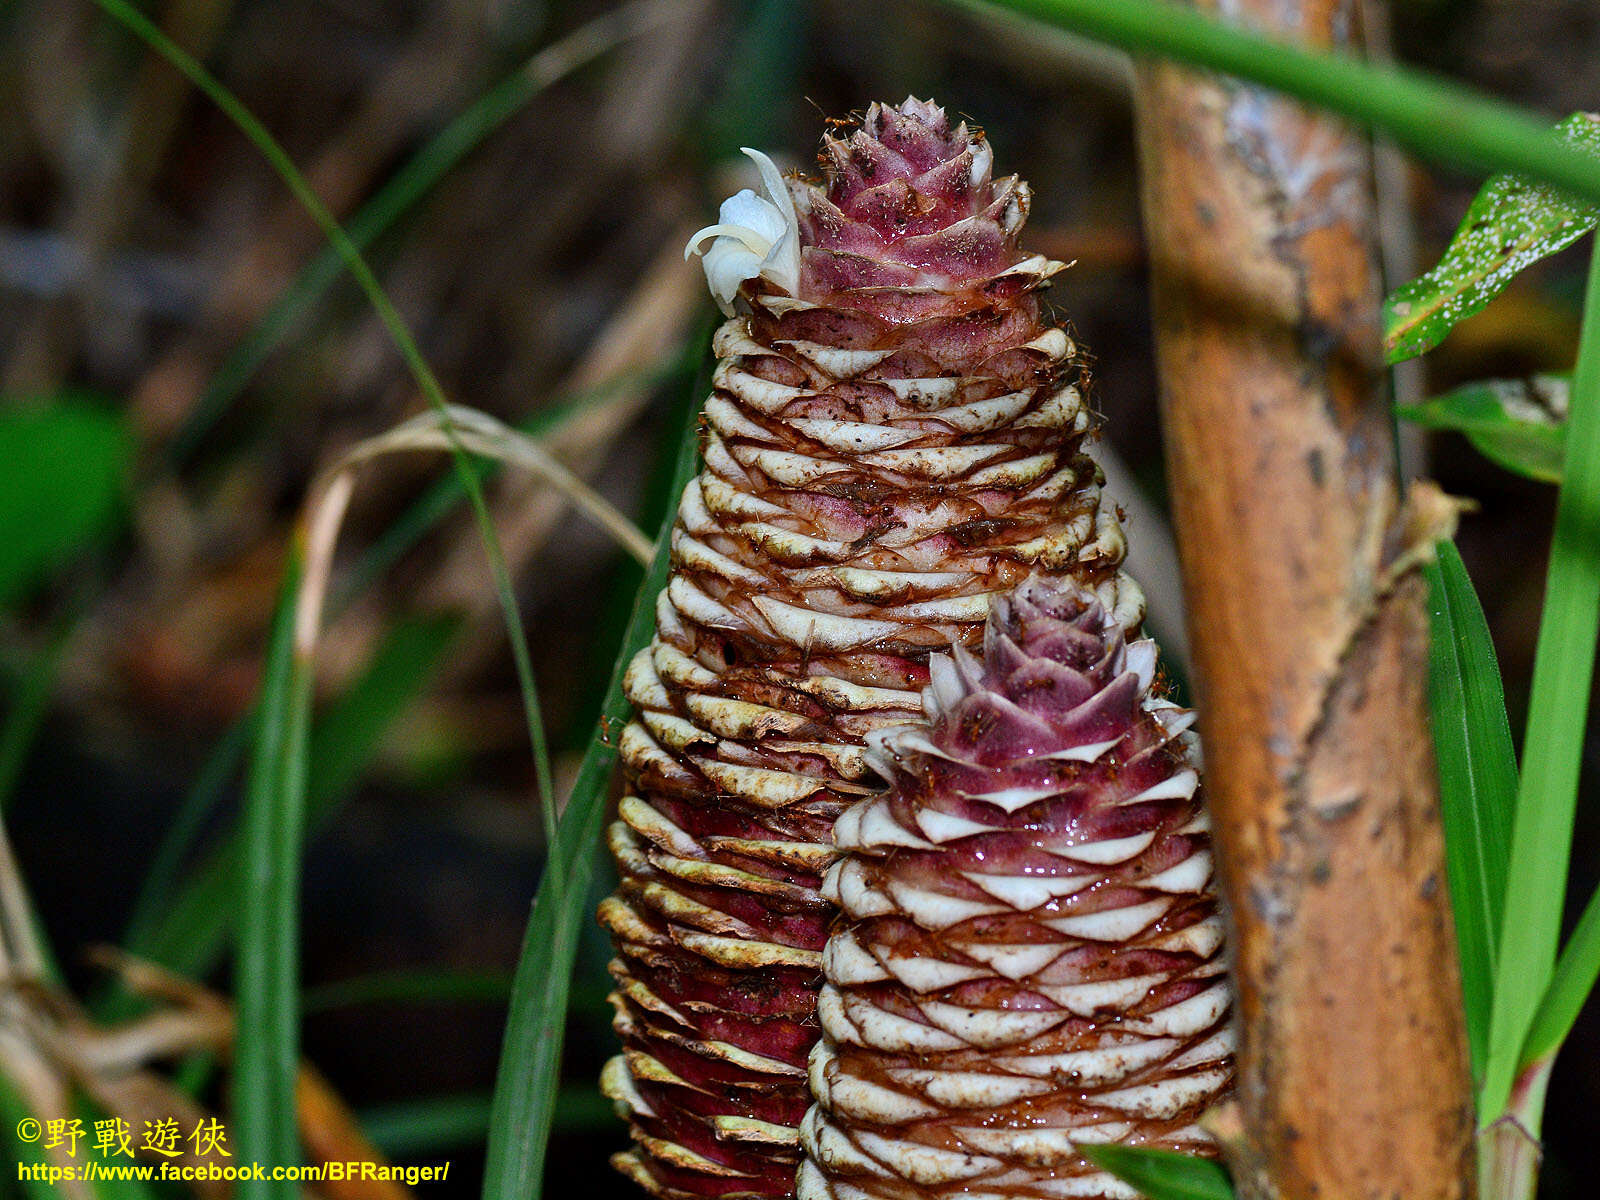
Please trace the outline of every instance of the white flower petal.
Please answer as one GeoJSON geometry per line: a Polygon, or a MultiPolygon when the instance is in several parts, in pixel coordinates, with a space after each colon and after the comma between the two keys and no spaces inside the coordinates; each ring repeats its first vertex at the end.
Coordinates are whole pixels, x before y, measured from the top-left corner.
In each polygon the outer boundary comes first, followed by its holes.
{"type": "Polygon", "coordinates": [[[704,255],[703,265],[711,293],[726,317],[734,315],[732,302],[742,282],[760,276],[762,269],[762,259],[738,241],[727,237],[719,237],[704,255]]]}
{"type": "Polygon", "coordinates": [[[701,252],[710,291],[725,315],[734,316],[734,302],[741,284],[747,279],[766,278],[792,297],[798,288],[800,268],[799,230],[794,205],[787,186],[772,160],[760,152],[746,148],[744,152],[756,163],[769,196],[764,198],[747,188],[726,199],[719,208],[719,222],[695,232],[685,247],[685,258],[701,252]],[[711,247],[701,250],[705,240],[711,239],[711,247]]]}
{"type": "Polygon", "coordinates": [[[790,228],[788,215],[772,200],[758,196],[752,190],[744,189],[724,201],[719,210],[719,223],[743,226],[758,233],[769,248],[780,239],[790,228]]]}
{"type": "Polygon", "coordinates": [[[785,234],[774,240],[773,253],[769,257],[772,272],[768,277],[793,296],[798,288],[800,270],[800,253],[797,215],[787,184],[771,159],[760,151],[745,147],[741,151],[757,165],[769,195],[782,220],[785,234]]]}

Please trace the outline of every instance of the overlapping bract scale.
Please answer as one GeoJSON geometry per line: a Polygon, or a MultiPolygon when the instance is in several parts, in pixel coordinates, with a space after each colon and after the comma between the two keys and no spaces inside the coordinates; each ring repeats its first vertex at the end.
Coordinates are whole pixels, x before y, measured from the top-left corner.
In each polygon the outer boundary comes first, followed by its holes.
{"type": "Polygon", "coordinates": [[[715,336],[718,365],[704,415],[704,469],[684,493],[673,535],[671,581],[659,601],[657,637],[632,663],[626,686],[638,716],[620,735],[627,791],[609,835],[622,883],[600,912],[616,943],[614,1008],[625,1052],[606,1069],[604,1088],[630,1119],[635,1143],[617,1165],[659,1197],[792,1195],[826,935],[834,914],[820,892],[838,814],[882,785],[865,755],[868,735],[915,718],[931,652],[979,643],[990,598],[1037,571],[1081,581],[1131,628],[1143,613],[1137,589],[1118,574],[1124,547],[1115,515],[1099,506],[1099,472],[1082,447],[1092,423],[1071,338],[1041,319],[1039,289],[1061,266],[1015,247],[1028,199],[1025,184],[990,179],[988,145],[930,105],[911,103],[872,109],[852,136],[826,140],[827,185],[787,180],[799,215],[801,274],[793,295],[759,274],[741,287],[737,312],[715,336]]]}
{"type": "Polygon", "coordinates": [[[818,1007],[824,1036],[809,1062],[817,1103],[803,1125],[799,1200],[986,1200],[1003,1197],[1135,1199],[1137,1193],[1083,1159],[1078,1146],[1116,1142],[1209,1153],[1210,1141],[1195,1121],[1232,1083],[1232,1040],[1221,931],[1188,713],[1155,695],[1153,642],[1131,642],[1095,596],[1068,583],[1035,579],[996,603],[980,662],[962,650],[934,660],[925,722],[869,736],[868,762],[893,782],[887,793],[858,802],[835,823],[840,859],[829,869],[822,892],[844,912],[823,953],[827,977],[818,1007]]]}

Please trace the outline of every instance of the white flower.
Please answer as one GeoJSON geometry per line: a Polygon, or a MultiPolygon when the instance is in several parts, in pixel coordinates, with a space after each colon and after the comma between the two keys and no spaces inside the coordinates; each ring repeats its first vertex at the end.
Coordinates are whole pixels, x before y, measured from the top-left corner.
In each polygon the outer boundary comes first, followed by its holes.
{"type": "Polygon", "coordinates": [[[719,222],[694,233],[685,248],[685,259],[700,252],[710,291],[725,315],[734,316],[733,301],[743,280],[764,277],[792,296],[798,288],[800,270],[799,222],[787,186],[772,160],[762,152],[742,147],[743,153],[757,163],[769,198],[763,198],[746,188],[723,202],[719,211],[719,222]],[[712,238],[710,247],[701,251],[701,243],[712,238]]]}

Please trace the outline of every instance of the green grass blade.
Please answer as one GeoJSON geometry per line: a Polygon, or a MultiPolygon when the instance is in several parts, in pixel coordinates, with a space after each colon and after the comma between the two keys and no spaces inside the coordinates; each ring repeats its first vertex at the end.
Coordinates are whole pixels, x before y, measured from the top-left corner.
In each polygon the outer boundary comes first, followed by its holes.
{"type": "Polygon", "coordinates": [[[1556,957],[1571,847],[1578,780],[1600,620],[1600,247],[1598,243],[1588,282],[1563,469],[1536,655],[1516,810],[1487,1061],[1478,1110],[1480,1124],[1488,1125],[1505,1110],[1537,1007],[1546,993],[1556,957]]]}
{"type": "Polygon", "coordinates": [[[344,694],[320,715],[310,743],[308,803],[310,812],[321,818],[352,791],[380,748],[384,736],[423,691],[463,626],[460,617],[450,614],[405,619],[389,630],[366,670],[344,694]]]}
{"type": "MultiPolygon", "coordinates": [[[[254,710],[236,720],[214,745],[162,839],[136,900],[121,944],[132,953],[166,963],[169,959],[155,947],[189,942],[186,933],[174,938],[163,931],[182,902],[175,898],[184,880],[184,863],[212,813],[222,801],[254,738],[256,716],[254,710]]],[[[220,888],[213,894],[223,897],[220,888]]]]}
{"type": "MultiPolygon", "coordinates": [[[[242,905],[235,992],[238,1029],[234,1052],[233,1115],[239,1161],[291,1166],[301,1162],[294,1095],[299,1053],[297,997],[300,865],[313,665],[295,650],[294,611],[300,583],[299,549],[292,555],[271,633],[244,816],[243,871],[235,882],[249,900],[242,905]]],[[[299,1190],[294,1181],[241,1180],[237,1193],[248,1200],[295,1197],[299,1190]]]]}
{"type": "Polygon", "coordinates": [[[1136,1188],[1150,1200],[1231,1200],[1234,1194],[1231,1181],[1225,1168],[1216,1161],[1170,1151],[1117,1145],[1080,1146],[1081,1153],[1093,1163],[1136,1188]]]}
{"type": "Polygon", "coordinates": [[[1600,975],[1600,889],[1591,897],[1558,960],[1549,986],[1534,1017],[1519,1065],[1519,1070],[1556,1052],[1570,1032],[1600,975]]]}
{"type": "MultiPolygon", "coordinates": [[[[328,707],[311,736],[306,794],[306,824],[314,830],[336,812],[380,748],[385,735],[430,681],[460,627],[453,617],[420,617],[404,620],[391,629],[358,679],[328,707]]],[[[242,911],[236,881],[242,862],[241,836],[236,832],[195,867],[183,885],[170,892],[155,917],[130,928],[127,949],[189,976],[202,976],[215,966],[226,948],[236,914],[242,911]]]]}
{"type": "Polygon", "coordinates": [[[61,657],[77,625],[80,614],[76,605],[58,620],[46,645],[39,650],[12,686],[3,722],[0,726],[0,812],[7,808],[44,720],[61,657]]]}
{"type": "Polygon", "coordinates": [[[307,1014],[376,1003],[457,1003],[466,1002],[503,1003],[509,999],[512,979],[501,973],[436,970],[386,972],[340,980],[305,990],[302,999],[302,1009],[307,1014]]]}
{"type": "MultiPolygon", "coordinates": [[[[364,250],[421,200],[477,146],[548,87],[597,58],[622,41],[651,27],[664,13],[660,4],[632,4],[601,16],[541,50],[475,100],[426,143],[353,215],[346,228],[352,246],[364,250]]],[[[167,452],[173,465],[183,465],[298,318],[326,292],[346,266],[339,251],[330,246],[309,262],[225,360],[209,382],[167,452]]]]}
{"type": "Polygon", "coordinates": [[[1189,65],[1213,69],[1261,84],[1337,113],[1386,134],[1428,160],[1484,172],[1515,171],[1560,187],[1590,202],[1600,202],[1600,162],[1551,132],[1546,119],[1485,97],[1481,92],[1410,69],[1364,62],[1347,55],[1321,53],[1251,33],[1190,8],[1158,0],[946,0],[968,10],[1014,13],[1138,53],[1167,57],[1189,65]]]}
{"type": "Polygon", "coordinates": [[[1455,917],[1469,1045],[1475,1078],[1481,1079],[1487,1050],[1497,952],[1505,900],[1507,855],[1517,783],[1516,764],[1497,661],[1483,612],[1455,545],[1441,541],[1436,561],[1426,567],[1430,588],[1430,641],[1429,690],[1432,732],[1439,772],[1448,882],[1455,917]]]}
{"type": "Polygon", "coordinates": [[[1571,374],[1540,374],[1524,379],[1490,380],[1471,383],[1418,404],[1396,406],[1396,416],[1426,428],[1455,432],[1465,435],[1478,451],[1504,469],[1541,482],[1560,483],[1565,446],[1565,423],[1570,406],[1571,374]]]}
{"type": "MultiPolygon", "coordinates": [[[[1480,311],[1526,267],[1570,245],[1593,228],[1600,217],[1600,206],[1577,199],[1515,173],[1500,173],[1488,180],[1476,195],[1440,262],[1433,269],[1399,287],[1384,303],[1384,344],[1391,364],[1413,358],[1436,346],[1456,324],[1480,311]]],[[[1578,112],[1556,126],[1557,134],[1593,155],[1600,154],[1600,118],[1578,112]]]]}
{"type": "MultiPolygon", "coordinates": [[[[493,1097],[484,1094],[439,1097],[370,1109],[359,1115],[363,1131],[388,1157],[399,1159],[418,1158],[448,1150],[482,1144],[489,1125],[493,1097]]],[[[560,1133],[581,1133],[605,1127],[616,1120],[614,1106],[593,1088],[562,1088],[556,1101],[553,1131],[560,1133]]]]}
{"type": "MultiPolygon", "coordinates": [[[[279,143],[237,97],[126,0],[95,0],[96,4],[140,38],[214,102],[259,151],[302,207],[320,228],[362,290],[425,398],[442,417],[449,417],[444,392],[407,325],[359,251],[279,143]]],[[[470,501],[507,630],[521,692],[547,835],[553,830],[553,792],[548,751],[544,735],[540,703],[531,668],[524,627],[516,605],[505,561],[472,461],[455,438],[452,427],[447,425],[454,464],[470,501]]]]}
{"type": "MultiPolygon", "coordinates": [[[[548,856],[519,959],[495,1089],[483,1193],[486,1200],[535,1200],[541,1193],[544,1162],[554,1114],[572,967],[581,922],[587,919],[585,903],[605,813],[607,786],[617,759],[616,736],[631,714],[622,690],[623,672],[635,652],[648,642],[653,630],[655,598],[667,579],[673,506],[662,524],[654,560],[641,585],[627,633],[616,662],[595,735],[584,756],[570,798],[548,856]]],[[[697,462],[697,425],[692,419],[683,433],[673,491],[678,495],[692,476],[697,462]]]]}

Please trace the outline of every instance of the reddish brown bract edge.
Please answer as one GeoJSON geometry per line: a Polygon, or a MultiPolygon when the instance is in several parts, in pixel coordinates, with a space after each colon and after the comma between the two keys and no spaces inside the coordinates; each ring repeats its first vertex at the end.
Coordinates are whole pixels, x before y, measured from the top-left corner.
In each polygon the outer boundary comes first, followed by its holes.
{"type": "Polygon", "coordinates": [[[811,1059],[815,1106],[804,1125],[799,1200],[960,1200],[973,1196],[1137,1200],[1140,1193],[1083,1158],[1079,1147],[1114,1143],[1214,1156],[1215,1146],[1198,1121],[1230,1086],[1233,1071],[1230,993],[1190,713],[1163,698],[1154,686],[1158,654],[1150,639],[1131,642],[1093,597],[1052,581],[1034,580],[995,602],[981,664],[962,653],[934,660],[928,723],[876,734],[872,755],[892,787],[848,810],[834,828],[841,857],[823,885],[845,917],[828,941],[820,1013],[824,1038],[811,1059]]]}

